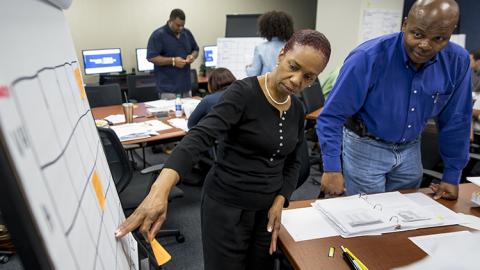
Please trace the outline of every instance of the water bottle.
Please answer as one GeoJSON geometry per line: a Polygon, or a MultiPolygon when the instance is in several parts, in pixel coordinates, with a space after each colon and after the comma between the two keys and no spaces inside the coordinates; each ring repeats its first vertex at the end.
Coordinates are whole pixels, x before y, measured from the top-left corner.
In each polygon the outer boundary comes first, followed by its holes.
{"type": "Polygon", "coordinates": [[[178,117],[182,117],[183,113],[182,106],[181,98],[179,94],[176,95],[175,106],[175,115],[178,119],[178,117]]]}

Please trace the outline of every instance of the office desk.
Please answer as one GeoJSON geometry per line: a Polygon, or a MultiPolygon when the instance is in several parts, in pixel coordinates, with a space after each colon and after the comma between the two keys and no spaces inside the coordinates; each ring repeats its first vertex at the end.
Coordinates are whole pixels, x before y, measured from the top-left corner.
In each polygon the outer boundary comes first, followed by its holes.
{"type": "MultiPolygon", "coordinates": [[[[349,269],[349,267],[343,259],[340,246],[343,245],[351,250],[368,268],[373,270],[382,269],[389,269],[396,267],[403,266],[423,258],[427,255],[412,242],[407,237],[451,232],[471,229],[458,225],[421,229],[402,232],[390,233],[379,236],[367,236],[351,238],[343,238],[339,236],[311,240],[307,241],[295,242],[282,225],[279,235],[279,245],[295,269],[309,270],[328,269],[349,269]],[[333,258],[327,257],[329,247],[335,247],[335,254],[333,258]]],[[[480,188],[472,184],[461,184],[460,189],[459,199],[456,201],[439,200],[440,203],[454,211],[477,216],[480,216],[480,207],[475,208],[471,208],[470,198],[473,191],[478,191],[480,188]]],[[[302,201],[291,202],[289,208],[294,208],[309,207],[312,200],[302,201]]],[[[428,194],[432,194],[431,189],[421,189],[420,191],[428,194]]],[[[311,223],[304,226],[313,226],[311,223]]]]}
{"type": "Polygon", "coordinates": [[[321,112],[323,109],[323,107],[322,107],[320,108],[319,108],[314,111],[307,114],[306,117],[307,120],[316,120],[318,116],[321,112]]]}
{"type": "MultiPolygon", "coordinates": [[[[158,135],[152,136],[148,138],[133,140],[123,142],[121,143],[125,145],[132,144],[138,144],[152,142],[157,142],[166,143],[172,141],[180,140],[186,133],[186,132],[178,128],[173,127],[170,129],[161,131],[158,135]]],[[[111,106],[107,106],[103,107],[92,108],[92,114],[95,119],[102,119],[110,115],[119,114],[123,114],[123,110],[121,105],[115,105],[111,106]]],[[[134,105],[134,115],[139,116],[136,118],[134,118],[134,122],[142,122],[155,119],[157,118],[152,117],[148,117],[148,111],[147,111],[144,103],[138,103],[134,105]]],[[[175,117],[166,117],[157,120],[159,120],[167,124],[168,124],[167,120],[175,117]]]]}

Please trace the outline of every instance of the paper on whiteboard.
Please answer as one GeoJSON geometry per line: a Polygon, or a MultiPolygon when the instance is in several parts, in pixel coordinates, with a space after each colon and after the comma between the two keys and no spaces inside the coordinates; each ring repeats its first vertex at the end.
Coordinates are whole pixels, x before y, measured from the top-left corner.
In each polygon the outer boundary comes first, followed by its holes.
{"type": "Polygon", "coordinates": [[[383,9],[365,9],[363,12],[362,22],[361,41],[362,42],[378,37],[383,35],[401,31],[401,12],[399,11],[383,9]]]}
{"type": "Polygon", "coordinates": [[[465,48],[466,34],[454,34],[450,36],[450,41],[459,45],[463,48],[465,48]]]}
{"type": "Polygon", "coordinates": [[[221,67],[229,69],[234,75],[238,79],[242,79],[247,77],[246,72],[246,66],[253,62],[253,58],[255,46],[265,41],[265,39],[256,37],[250,38],[217,38],[217,67],[221,67]]]}

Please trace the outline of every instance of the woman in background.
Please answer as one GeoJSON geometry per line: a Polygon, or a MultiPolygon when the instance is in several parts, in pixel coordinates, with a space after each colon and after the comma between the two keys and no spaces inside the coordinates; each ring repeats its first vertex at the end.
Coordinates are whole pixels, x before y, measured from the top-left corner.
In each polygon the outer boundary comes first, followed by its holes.
{"type": "Polygon", "coordinates": [[[208,90],[210,94],[204,97],[194,110],[189,117],[188,122],[188,128],[190,129],[196,125],[204,116],[208,114],[213,106],[218,103],[219,99],[223,95],[223,91],[232,83],[236,80],[235,76],[231,72],[231,71],[225,68],[217,68],[211,72],[208,78],[208,90]]]}
{"type": "Polygon", "coordinates": [[[267,41],[256,46],[254,52],[253,64],[246,66],[246,72],[247,76],[257,76],[262,75],[273,70],[276,64],[277,58],[286,41],[289,40],[293,33],[293,21],[291,16],[286,13],[279,11],[270,11],[260,16],[258,20],[258,25],[260,36],[267,39],[267,41]]]}

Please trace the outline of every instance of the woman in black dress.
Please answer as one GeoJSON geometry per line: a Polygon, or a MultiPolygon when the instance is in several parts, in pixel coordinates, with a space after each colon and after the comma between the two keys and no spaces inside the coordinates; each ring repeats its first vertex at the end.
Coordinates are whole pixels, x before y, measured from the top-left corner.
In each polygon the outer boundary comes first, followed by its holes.
{"type": "Polygon", "coordinates": [[[282,208],[288,206],[288,200],[296,187],[300,164],[297,152],[303,140],[303,131],[305,114],[301,102],[294,96],[313,82],[328,63],[330,52],[330,44],[324,35],[314,30],[303,30],[296,32],[281,51],[278,57],[278,65],[273,71],[262,76],[244,78],[233,83],[208,115],[203,118],[183,139],[175,148],[146,198],[133,214],[116,230],[116,236],[120,237],[137,228],[148,240],[152,240],[165,220],[167,211],[167,199],[171,188],[179,182],[190,170],[200,153],[209,149],[217,138],[222,138],[218,146],[217,161],[208,174],[205,181],[201,208],[202,238],[205,269],[239,270],[250,269],[273,269],[273,259],[271,255],[276,249],[282,208]]]}

